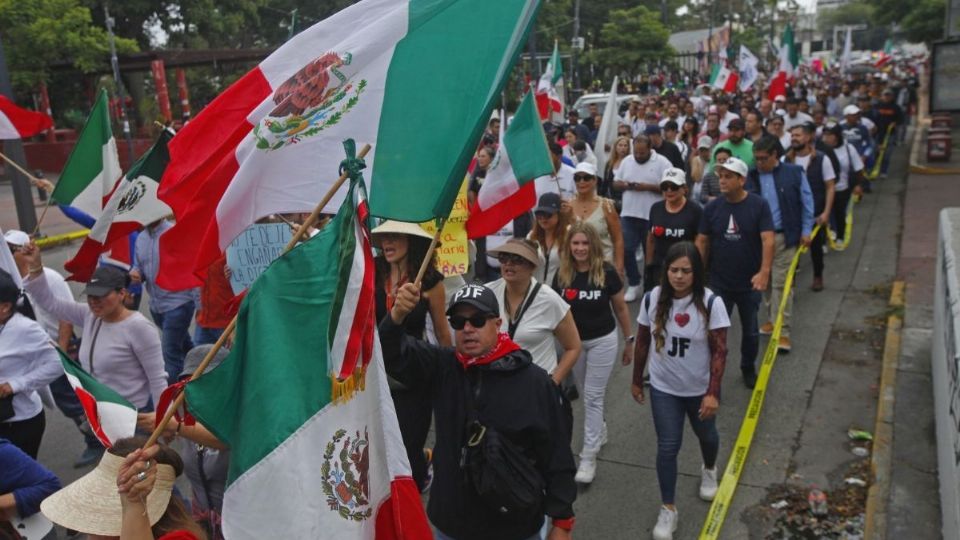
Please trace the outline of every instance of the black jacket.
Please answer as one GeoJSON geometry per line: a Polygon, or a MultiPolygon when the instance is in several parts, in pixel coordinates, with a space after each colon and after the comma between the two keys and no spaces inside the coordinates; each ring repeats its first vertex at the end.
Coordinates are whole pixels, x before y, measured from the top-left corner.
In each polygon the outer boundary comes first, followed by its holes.
{"type": "Polygon", "coordinates": [[[686,171],[686,166],[679,148],[673,143],[664,139],[662,142],[660,147],[654,149],[657,153],[662,155],[670,161],[673,167],[686,171]]]}
{"type": "Polygon", "coordinates": [[[576,469],[561,411],[559,390],[544,370],[534,365],[528,352],[516,351],[487,365],[464,370],[456,358],[452,348],[441,348],[410,337],[387,315],[380,324],[379,333],[387,372],[407,386],[430,394],[433,402],[436,436],[433,458],[434,474],[427,511],[432,524],[446,535],[459,540],[522,540],[534,535],[543,525],[543,514],[556,518],[573,517],[572,505],[577,493],[574,477],[576,469]],[[482,503],[458,465],[467,430],[466,394],[470,388],[468,378],[480,387],[477,407],[480,422],[497,430],[525,450],[535,461],[545,481],[546,489],[543,512],[526,522],[507,521],[482,503]]]}

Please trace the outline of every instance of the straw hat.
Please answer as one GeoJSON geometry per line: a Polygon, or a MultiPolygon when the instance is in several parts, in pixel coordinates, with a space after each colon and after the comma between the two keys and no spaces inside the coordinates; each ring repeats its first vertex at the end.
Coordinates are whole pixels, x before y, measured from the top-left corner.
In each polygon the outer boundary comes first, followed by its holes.
{"type": "MultiPolygon", "coordinates": [[[[60,526],[87,534],[106,536],[120,536],[122,517],[121,495],[117,493],[117,476],[124,459],[105,451],[98,466],[92,471],[44,500],[41,504],[41,511],[49,519],[60,526]]],[[[172,465],[158,464],[154,461],[157,471],[157,476],[154,487],[146,499],[147,512],[151,526],[155,525],[164,514],[169,503],[175,479],[175,473],[172,465]]]]}
{"type": "Polygon", "coordinates": [[[380,235],[387,234],[403,234],[426,239],[431,241],[434,237],[428,233],[415,223],[403,222],[391,220],[386,220],[371,231],[371,240],[375,247],[380,247],[380,243],[382,238],[380,235]]]}
{"type": "Polygon", "coordinates": [[[495,257],[502,253],[507,253],[517,255],[523,258],[529,262],[536,268],[539,264],[539,258],[535,247],[528,240],[516,238],[512,238],[502,245],[494,249],[489,250],[488,254],[495,257]]]}

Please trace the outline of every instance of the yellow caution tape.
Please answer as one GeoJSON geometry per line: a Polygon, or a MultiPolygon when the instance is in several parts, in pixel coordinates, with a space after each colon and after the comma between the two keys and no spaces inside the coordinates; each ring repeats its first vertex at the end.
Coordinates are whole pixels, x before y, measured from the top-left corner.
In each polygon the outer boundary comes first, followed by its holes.
{"type": "Polygon", "coordinates": [[[50,247],[74,240],[84,238],[90,233],[89,228],[58,235],[41,238],[36,240],[35,243],[38,247],[43,248],[50,247]]]}
{"type": "MultiPolygon", "coordinates": [[[[702,540],[709,540],[718,538],[721,529],[746,461],[762,408],[770,375],[778,352],[778,345],[783,323],[784,312],[793,284],[795,273],[801,256],[808,249],[801,245],[794,255],[786,277],[781,300],[771,336],[763,358],[755,387],[732,452],[720,483],[718,491],[709,511],[699,537],[702,540]]],[[[811,238],[817,234],[821,226],[817,225],[811,233],[811,238]]]]}
{"type": "Polygon", "coordinates": [[[889,140],[895,124],[890,124],[887,129],[885,136],[873,168],[864,176],[869,180],[874,181],[879,175],[884,156],[888,146],[889,140]]]}

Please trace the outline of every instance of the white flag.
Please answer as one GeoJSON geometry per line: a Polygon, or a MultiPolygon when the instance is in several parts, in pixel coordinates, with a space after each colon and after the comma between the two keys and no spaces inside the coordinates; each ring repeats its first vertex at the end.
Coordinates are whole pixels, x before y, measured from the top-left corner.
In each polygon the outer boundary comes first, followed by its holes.
{"type": "Polygon", "coordinates": [[[849,26],[847,29],[845,42],[841,60],[841,72],[846,74],[850,66],[852,53],[852,30],[849,26]]]}
{"type": "Polygon", "coordinates": [[[620,121],[620,117],[618,113],[618,97],[617,93],[618,83],[618,77],[615,76],[603,114],[601,123],[595,143],[595,149],[597,160],[597,171],[600,176],[604,174],[606,162],[608,155],[606,148],[606,144],[614,145],[617,137],[617,131],[620,121]]]}
{"type": "MultiPolygon", "coordinates": [[[[0,268],[8,272],[12,277],[18,287],[22,288],[22,282],[20,274],[15,261],[10,250],[3,246],[3,249],[0,249],[0,268]]],[[[3,231],[0,227],[0,239],[3,239],[3,231]]]]}
{"type": "Polygon", "coordinates": [[[760,60],[746,47],[741,44],[739,56],[739,70],[740,74],[739,87],[741,91],[745,91],[755,84],[758,77],[758,71],[757,66],[760,60]]]}

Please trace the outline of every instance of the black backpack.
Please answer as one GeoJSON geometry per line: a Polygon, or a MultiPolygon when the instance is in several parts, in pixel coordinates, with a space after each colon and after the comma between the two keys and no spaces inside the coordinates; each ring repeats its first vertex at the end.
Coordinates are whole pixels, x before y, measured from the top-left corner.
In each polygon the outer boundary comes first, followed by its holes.
{"type": "Polygon", "coordinates": [[[460,466],[466,479],[486,506],[503,517],[512,521],[523,521],[543,513],[545,482],[533,460],[528,457],[520,447],[494,428],[479,423],[476,403],[482,384],[482,371],[478,371],[477,385],[473,384],[467,375],[469,387],[467,394],[467,427],[468,439],[463,446],[460,466]]]}

